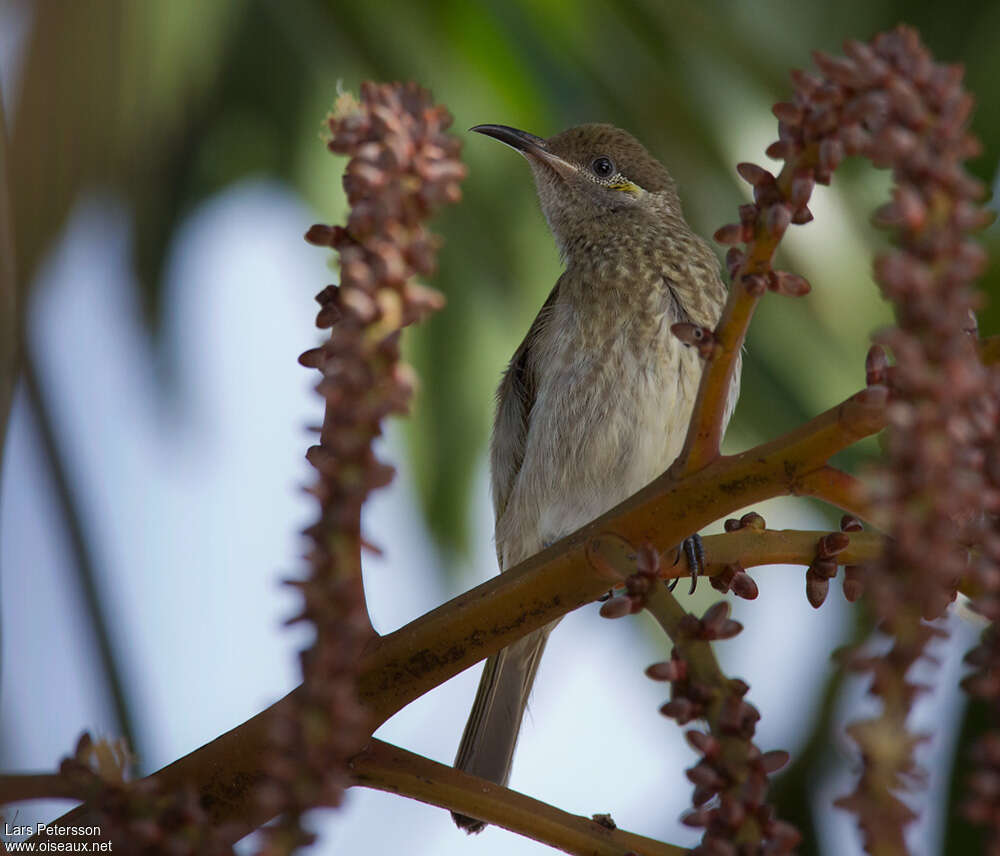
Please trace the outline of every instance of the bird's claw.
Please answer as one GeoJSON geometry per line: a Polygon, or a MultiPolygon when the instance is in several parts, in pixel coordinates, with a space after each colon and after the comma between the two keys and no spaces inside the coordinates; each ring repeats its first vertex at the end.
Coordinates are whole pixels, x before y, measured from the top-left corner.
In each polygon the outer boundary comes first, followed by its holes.
{"type": "MultiPolygon", "coordinates": [[[[677,561],[682,551],[686,559],[690,570],[691,583],[689,594],[694,594],[699,576],[703,573],[705,566],[705,555],[702,540],[699,534],[696,533],[684,540],[678,549],[677,561]]],[[[672,592],[676,587],[680,578],[675,578],[667,587],[672,592]]]]}

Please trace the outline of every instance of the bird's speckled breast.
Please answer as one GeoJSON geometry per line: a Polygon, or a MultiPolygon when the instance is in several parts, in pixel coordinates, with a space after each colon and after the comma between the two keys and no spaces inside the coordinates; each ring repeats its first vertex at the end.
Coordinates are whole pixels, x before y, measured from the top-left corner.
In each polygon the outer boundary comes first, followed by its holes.
{"type": "Polygon", "coordinates": [[[575,530],[621,502],[663,472],[680,452],[701,372],[697,351],[681,344],[669,330],[676,321],[676,302],[665,285],[626,293],[592,290],[585,306],[570,295],[553,307],[553,316],[534,353],[540,377],[523,464],[495,536],[506,568],[575,530]],[[609,323],[612,312],[618,323],[609,323]]]}

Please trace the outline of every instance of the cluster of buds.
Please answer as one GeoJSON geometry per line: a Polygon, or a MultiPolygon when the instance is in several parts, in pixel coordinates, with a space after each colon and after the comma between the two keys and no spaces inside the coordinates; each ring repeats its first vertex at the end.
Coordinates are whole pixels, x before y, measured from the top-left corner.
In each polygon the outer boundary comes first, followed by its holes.
{"type": "Polygon", "coordinates": [[[723,593],[731,592],[738,597],[748,600],[756,599],[759,595],[759,590],[757,584],[747,572],[740,562],[726,564],[721,571],[710,579],[711,585],[717,590],[723,593]]]}
{"type": "Polygon", "coordinates": [[[237,837],[230,829],[213,823],[201,804],[194,786],[164,794],[154,778],[130,781],[129,770],[132,760],[123,741],[95,741],[85,732],[79,739],[73,756],[63,759],[60,765],[60,774],[74,794],[86,801],[88,822],[98,825],[107,839],[135,854],[176,854],[180,856],[231,856],[233,849],[227,842],[237,837]]]}
{"type": "Polygon", "coordinates": [[[765,802],[768,786],[768,776],[784,767],[789,759],[788,753],[780,749],[761,754],[754,745],[740,768],[736,769],[724,759],[723,742],[701,731],[692,730],[685,733],[689,743],[702,756],[698,764],[687,771],[688,778],[696,785],[694,801],[697,807],[683,817],[685,825],[705,830],[701,844],[691,852],[697,856],[735,856],[739,854],[791,854],[801,840],[801,834],[791,825],[775,817],[774,808],[765,802]],[[762,842],[739,849],[731,842],[748,822],[757,826],[762,842]],[[706,804],[718,794],[717,804],[706,804]]]}
{"type": "Polygon", "coordinates": [[[625,579],[624,593],[609,598],[603,603],[599,613],[603,617],[613,619],[640,612],[645,606],[653,586],[660,584],[661,563],[659,553],[648,543],[639,549],[636,556],[636,571],[625,579]]]}
{"type": "Polygon", "coordinates": [[[300,824],[301,815],[310,807],[338,805],[347,782],[346,759],[361,748],[370,731],[355,692],[362,649],[373,633],[366,613],[359,556],[366,545],[360,530],[361,507],[370,492],[391,480],[393,469],[377,460],[371,447],[386,416],[406,412],[413,388],[412,372],[400,361],[399,330],[443,305],[441,295],[414,282],[414,277],[433,272],[438,242],[423,223],[440,204],[458,201],[465,168],[458,158],[459,142],[445,132],[452,119],[445,109],[433,105],[427,92],[414,84],[375,85],[363,84],[360,103],[343,97],[329,121],[329,150],[350,156],[343,181],[350,209],[346,226],[314,225],[305,236],[310,243],[333,248],[340,255],[340,282],[321,291],[317,327],[333,329],[326,343],[303,354],[299,362],[322,373],[317,390],[327,403],[319,443],[306,454],[319,476],[310,490],[320,504],[319,520],[304,532],[310,540],[308,577],[291,582],[304,597],[301,612],[293,621],[308,621],[316,628],[315,642],[301,654],[303,684],[291,709],[276,723],[262,798],[271,812],[283,814],[283,821],[267,830],[266,853],[286,853],[311,840],[300,824]]]}
{"type": "Polygon", "coordinates": [[[754,202],[739,206],[740,223],[725,225],[715,232],[714,238],[718,243],[729,246],[726,257],[726,267],[732,281],[740,283],[750,295],[756,298],[769,291],[793,297],[805,296],[812,289],[809,283],[803,276],[787,271],[774,271],[770,265],[770,258],[776,245],[784,235],[789,225],[807,223],[813,218],[806,205],[815,183],[807,173],[794,177],[790,182],[782,182],[769,171],[753,163],[745,162],[737,165],[738,174],[753,187],[754,202]],[[735,245],[745,243],[745,250],[735,245]]]}
{"type": "MultiPolygon", "coordinates": [[[[699,681],[691,672],[681,652],[684,642],[731,639],[742,631],[742,624],[729,618],[730,606],[726,601],[720,601],[708,609],[700,620],[689,613],[682,619],[670,660],[651,665],[646,671],[648,677],[657,681],[668,681],[671,685],[671,699],[660,708],[660,713],[683,725],[695,719],[707,717],[711,706],[720,700],[723,694],[715,682],[699,681]]],[[[738,733],[745,733],[748,727],[750,736],[760,715],[752,706],[742,700],[749,688],[746,683],[734,678],[726,683],[726,699],[735,698],[739,705],[732,709],[724,701],[722,706],[728,710],[728,723],[739,722],[738,733]]]]}
{"type": "Polygon", "coordinates": [[[60,775],[72,780],[77,779],[81,781],[100,782],[116,785],[122,785],[129,781],[133,759],[124,739],[94,741],[89,732],[83,732],[78,739],[73,755],[62,760],[60,766],[60,775]]]}
{"type": "MultiPolygon", "coordinates": [[[[864,567],[859,565],[845,565],[844,569],[843,592],[845,599],[851,603],[856,602],[864,592],[864,567]]],[[[843,516],[840,522],[840,531],[846,533],[859,532],[863,530],[863,523],[854,516],[848,514],[843,516]]]]}
{"type": "Polygon", "coordinates": [[[687,825],[704,829],[703,841],[692,852],[701,856],[734,856],[738,853],[790,854],[801,839],[796,829],[775,817],[773,808],[766,803],[769,775],[787,764],[788,754],[780,750],[762,753],[752,741],[760,714],[744,697],[750,687],[741,679],[699,679],[683,653],[690,645],[735,637],[742,629],[741,625],[729,617],[729,603],[722,601],[709,608],[700,620],[689,613],[680,621],[671,660],[651,665],[645,672],[652,679],[671,683],[671,699],[661,707],[661,713],[683,725],[698,719],[709,720],[711,733],[694,729],[685,733],[690,745],[701,755],[699,762],[685,772],[695,788],[692,799],[695,808],[683,818],[687,825]],[[733,843],[738,840],[745,841],[740,850],[733,843]]]}
{"type": "MultiPolygon", "coordinates": [[[[720,572],[711,578],[711,585],[717,590],[723,593],[731,592],[738,597],[749,600],[756,599],[760,593],[756,583],[740,563],[732,563],[726,565],[720,572]]],[[[766,523],[763,517],[757,512],[747,512],[738,519],[732,518],[725,520],[724,527],[726,532],[733,532],[748,528],[763,532],[766,528],[766,523]]]]}
{"type": "MultiPolygon", "coordinates": [[[[892,201],[877,212],[876,221],[893,229],[897,248],[876,260],[875,273],[884,293],[896,306],[897,326],[879,338],[896,356],[892,370],[881,350],[868,355],[868,384],[891,384],[888,455],[873,501],[888,512],[893,537],[882,561],[865,571],[864,588],[883,629],[895,638],[895,648],[877,665],[867,662],[874,675],[873,690],[885,702],[881,716],[852,727],[866,763],[857,791],[840,803],[857,813],[870,852],[902,842],[903,827],[911,818],[893,792],[914,768],[911,749],[919,741],[905,733],[905,721],[914,692],[905,674],[934,634],[921,620],[942,614],[969,562],[957,543],[984,543],[980,511],[1000,508],[1000,492],[984,478],[984,464],[997,437],[997,381],[978,359],[969,319],[979,299],[971,283],[984,266],[984,253],[965,233],[984,227],[990,219],[977,203],[984,189],[962,168],[962,161],[978,152],[978,144],[966,130],[972,99],[961,89],[961,68],[936,64],[913,31],[903,26],[868,43],[847,42],[843,57],[814,54],[822,75],[794,72],[795,100],[775,107],[780,136],[767,153],[786,162],[780,182],[761,169],[740,171],[755,185],[755,201],[786,206],[792,223],[810,219],[806,204],[814,183],[826,184],[845,155],[863,155],[880,167],[892,167],[895,184],[892,201]],[[899,751],[885,752],[885,739],[899,751]]],[[[822,601],[838,543],[824,545],[809,572],[810,601],[822,601]]],[[[761,234],[760,212],[747,211],[739,226],[726,228],[719,236],[733,243],[761,234]]],[[[995,576],[1000,547],[980,563],[995,576]]],[[[861,574],[852,570],[849,598],[860,594],[861,574]]],[[[766,227],[780,227],[785,215],[771,214],[766,227]]]]}
{"type": "Polygon", "coordinates": [[[197,792],[193,787],[161,795],[152,780],[145,779],[126,787],[106,787],[92,804],[100,821],[101,832],[116,843],[125,843],[129,854],[176,854],[180,856],[231,856],[235,852],[229,843],[240,834],[224,826],[214,824],[201,805],[197,792]]]}
{"type": "MultiPolygon", "coordinates": [[[[966,128],[972,102],[961,86],[961,68],[936,64],[914,31],[902,26],[867,43],[847,42],[844,57],[814,54],[820,74],[793,72],[794,99],[775,106],[779,135],[766,154],[785,162],[779,176],[753,164],[740,164],[738,173],[754,187],[754,202],[740,208],[740,222],[723,227],[714,237],[731,248],[726,258],[731,277],[753,296],[771,290],[795,295],[808,291],[807,282],[769,269],[771,253],[789,224],[810,221],[808,202],[815,184],[828,184],[837,166],[847,155],[863,155],[879,167],[892,167],[895,184],[892,201],[877,212],[876,223],[892,228],[898,248],[877,258],[874,270],[884,294],[895,303],[898,325],[878,338],[896,357],[892,367],[882,347],[871,350],[866,367],[869,394],[886,401],[889,427],[888,455],[871,501],[887,512],[893,535],[882,562],[845,571],[845,594],[850,601],[866,593],[883,630],[896,639],[896,648],[877,665],[869,658],[856,658],[855,667],[874,671],[873,691],[884,700],[883,716],[854,727],[866,765],[857,792],[840,803],[856,811],[870,851],[901,842],[909,818],[895,795],[914,766],[911,751],[918,741],[904,732],[913,691],[905,674],[933,635],[921,620],[939,616],[951,601],[960,577],[969,575],[981,593],[974,607],[995,623],[1000,613],[1000,539],[993,530],[1000,501],[1000,457],[996,450],[1000,379],[977,358],[974,313],[981,299],[971,285],[985,264],[984,253],[967,235],[992,219],[978,204],[984,188],[964,171],[962,162],[980,149],[966,128]],[[980,544],[981,553],[972,562],[960,544],[980,544]],[[874,742],[888,734],[898,751],[886,752],[874,742]]],[[[844,537],[835,533],[822,541],[807,575],[807,593],[814,606],[823,603],[844,537]]],[[[994,633],[972,657],[979,672],[967,684],[1000,705],[999,657],[994,633]]],[[[991,766],[989,782],[1000,782],[1000,770],[991,766]]],[[[982,814],[982,798],[972,813],[982,814]]]]}
{"type": "Polygon", "coordinates": [[[806,594],[810,604],[815,608],[819,608],[824,602],[828,593],[830,580],[836,576],[839,567],[835,557],[850,545],[850,539],[846,532],[831,532],[821,537],[817,542],[815,555],[806,572],[806,594]]]}

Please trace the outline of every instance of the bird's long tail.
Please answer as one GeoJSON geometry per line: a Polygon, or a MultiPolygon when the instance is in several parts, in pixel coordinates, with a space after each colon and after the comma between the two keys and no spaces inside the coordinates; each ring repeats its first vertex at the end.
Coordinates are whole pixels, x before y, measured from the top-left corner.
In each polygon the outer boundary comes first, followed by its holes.
{"type": "MultiPolygon", "coordinates": [[[[515,747],[533,681],[548,637],[555,622],[527,635],[487,660],[471,712],[459,746],[454,766],[458,769],[505,786],[509,779],[515,747]]],[[[470,833],[480,832],[487,824],[479,820],[453,813],[456,824],[470,833]]]]}

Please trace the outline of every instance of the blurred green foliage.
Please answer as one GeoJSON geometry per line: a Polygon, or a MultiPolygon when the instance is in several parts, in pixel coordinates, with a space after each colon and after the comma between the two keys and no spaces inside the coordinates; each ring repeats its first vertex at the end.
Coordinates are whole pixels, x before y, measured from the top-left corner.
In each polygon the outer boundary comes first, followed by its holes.
{"type": "MultiPolygon", "coordinates": [[[[162,312],[160,274],[166,252],[181,220],[203,199],[246,177],[272,177],[291,184],[327,223],[343,216],[339,161],[324,150],[318,130],[339,86],[355,91],[363,79],[413,79],[431,88],[456,116],[456,134],[481,121],[516,125],[545,137],[579,121],[608,121],[629,129],[666,163],[677,178],[689,220],[704,235],[732,219],[748,191],[734,173],[740,159],[766,163],[762,150],[777,134],[769,105],[788,96],[787,70],[809,65],[812,48],[836,52],[844,38],[866,38],[903,20],[916,26],[938,59],[964,63],[968,88],[979,97],[974,127],[985,147],[973,170],[992,183],[1000,151],[1000,103],[991,90],[1000,76],[1000,5],[993,0],[847,0],[835,4],[766,0],[747,2],[495,0],[392,3],[367,0],[40,0],[14,4],[30,17],[20,80],[7,111],[13,129],[10,154],[20,287],[26,293],[38,264],[82,191],[110,188],[124,199],[134,217],[135,266],[152,337],[162,312]]],[[[465,155],[470,168],[463,205],[441,217],[436,229],[447,238],[434,284],[448,295],[448,309],[407,337],[407,347],[423,381],[407,430],[424,511],[444,555],[461,560],[466,549],[470,492],[486,444],[498,376],[559,274],[559,262],[536,203],[528,171],[516,155],[484,137],[466,136],[465,155]]],[[[868,335],[891,318],[870,279],[870,256],[884,240],[867,226],[868,214],[886,195],[888,176],[848,162],[832,188],[819,190],[813,208],[817,221],[790,234],[779,262],[809,277],[815,290],[807,300],[765,299],[748,338],[741,400],[727,443],[738,449],[791,427],[854,391],[862,382],[868,335]]],[[[809,781],[815,758],[804,757],[790,777],[781,808],[806,828],[810,812],[799,783],[809,781]]],[[[994,299],[980,316],[983,333],[1000,332],[1000,307],[994,299]]],[[[309,299],[324,282],[279,283],[309,299]]],[[[1000,294],[1000,275],[994,263],[983,283],[991,298],[1000,294]]],[[[985,236],[996,259],[1000,233],[995,226],[985,236]]],[[[314,344],[311,331],[302,330],[303,349],[314,344]]],[[[307,221],[286,226],[304,233],[307,221]]]]}

